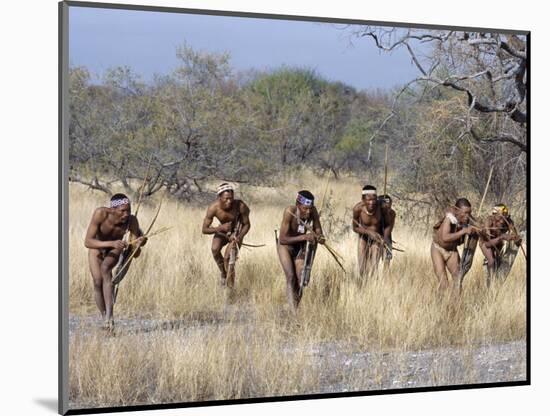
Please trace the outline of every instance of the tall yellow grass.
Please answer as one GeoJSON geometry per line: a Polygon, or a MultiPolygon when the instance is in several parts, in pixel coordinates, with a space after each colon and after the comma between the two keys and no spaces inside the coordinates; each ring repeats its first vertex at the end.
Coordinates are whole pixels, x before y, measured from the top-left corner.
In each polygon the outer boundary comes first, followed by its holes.
{"type": "MultiPolygon", "coordinates": [[[[115,322],[128,318],[177,323],[173,330],[127,331],[120,329],[116,337],[106,337],[102,331],[77,326],[70,335],[70,398],[74,405],[122,405],[313,393],[320,390],[319,369],[310,351],[318,344],[332,343],[342,350],[412,350],[450,346],[462,347],[524,339],[526,328],[525,260],[519,256],[507,281],[486,290],[479,252],[465,282],[463,296],[456,302],[438,294],[429,255],[430,239],[412,231],[411,224],[397,223],[393,237],[407,253],[396,253],[390,270],[366,283],[356,277],[356,237],[347,231],[330,243],[346,258],[347,275],[343,273],[323,249],[318,250],[310,285],[306,290],[296,319],[290,313],[286,304],[285,281],[275,250],[274,229],[279,227],[284,208],[292,202],[296,191],[303,188],[313,190],[320,204],[326,181],[306,174],[289,180],[279,189],[242,186],[236,194],[250,205],[252,227],[246,242],[267,244],[264,248],[242,249],[237,267],[236,288],[230,297],[218,284],[218,271],[210,253],[210,238],[200,232],[205,209],[171,201],[165,202],[155,227],[172,226],[172,230],[151,239],[121,284],[115,311],[115,322]]],[[[97,314],[83,240],[93,209],[106,203],[106,196],[77,185],[70,185],[70,316],[75,317],[97,314]]],[[[361,185],[349,178],[330,184],[332,217],[349,217],[351,207],[358,201],[361,185]]],[[[145,228],[154,212],[154,203],[148,203],[140,209],[140,222],[145,228]]],[[[362,387],[349,379],[350,389],[362,387]]],[[[440,377],[443,383],[453,383],[446,377],[440,377]]],[[[399,214],[399,203],[393,206],[399,214]]]]}

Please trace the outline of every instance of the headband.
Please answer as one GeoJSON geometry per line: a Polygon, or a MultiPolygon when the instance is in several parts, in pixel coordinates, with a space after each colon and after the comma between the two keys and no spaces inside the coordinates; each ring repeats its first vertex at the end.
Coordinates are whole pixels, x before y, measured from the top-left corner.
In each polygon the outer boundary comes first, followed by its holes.
{"type": "Polygon", "coordinates": [[[122,199],[117,199],[110,201],[110,204],[111,208],[115,208],[121,205],[129,204],[130,202],[128,198],[120,198],[122,199]]]}
{"type": "Polygon", "coordinates": [[[507,206],[505,205],[499,205],[501,206],[497,206],[493,207],[492,212],[494,214],[499,214],[507,217],[509,215],[509,211],[507,206]]]}
{"type": "Polygon", "coordinates": [[[229,184],[223,184],[219,186],[217,190],[217,195],[219,195],[226,191],[229,191],[234,192],[234,188],[229,184]]]}
{"type": "Polygon", "coordinates": [[[302,205],[307,206],[312,206],[313,204],[313,200],[311,200],[305,197],[298,193],[296,199],[296,201],[302,205]]]}
{"type": "Polygon", "coordinates": [[[376,195],[376,190],[367,189],[369,190],[364,190],[362,191],[362,195],[376,195]]]}

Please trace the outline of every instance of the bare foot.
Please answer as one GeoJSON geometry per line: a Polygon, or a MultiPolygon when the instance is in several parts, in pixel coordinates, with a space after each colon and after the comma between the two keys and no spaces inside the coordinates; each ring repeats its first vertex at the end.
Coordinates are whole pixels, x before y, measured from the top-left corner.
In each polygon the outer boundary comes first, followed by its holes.
{"type": "Polygon", "coordinates": [[[111,318],[106,320],[105,321],[103,328],[110,333],[113,333],[114,331],[115,323],[114,325],[114,320],[115,319],[111,318]]]}

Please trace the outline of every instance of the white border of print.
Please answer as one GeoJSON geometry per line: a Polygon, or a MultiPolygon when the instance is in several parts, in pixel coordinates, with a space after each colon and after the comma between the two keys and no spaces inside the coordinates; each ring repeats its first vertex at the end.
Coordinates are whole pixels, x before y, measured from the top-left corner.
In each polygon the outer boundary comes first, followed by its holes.
{"type": "MultiPolygon", "coordinates": [[[[57,405],[57,240],[57,122],[57,55],[57,0],[33,0],[4,3],[1,30],[3,42],[2,91],[3,121],[0,171],[5,182],[2,208],[3,259],[3,294],[16,293],[2,302],[3,336],[2,370],[4,383],[3,414],[55,414],[57,405]],[[32,255],[26,250],[30,240],[33,247],[32,255]]],[[[259,2],[245,0],[143,1],[128,2],[147,5],[250,12],[480,27],[490,27],[532,31],[531,63],[532,67],[532,167],[532,262],[532,385],[528,386],[330,399],[149,411],[146,415],[210,415],[221,416],[276,415],[364,413],[370,414],[445,415],[483,414],[516,415],[522,413],[541,414],[547,406],[550,367],[546,346],[549,342],[547,309],[550,280],[542,267],[544,229],[536,225],[545,223],[544,207],[549,206],[548,187],[543,185],[548,175],[545,155],[550,151],[544,128],[546,119],[544,98],[550,94],[542,74],[550,65],[545,43],[550,37],[550,26],[542,5],[533,6],[510,1],[492,1],[464,0],[453,5],[452,10],[439,1],[420,1],[362,2],[343,0],[333,2],[274,0],[259,2]]],[[[125,3],[114,0],[110,3],[125,3]]]]}

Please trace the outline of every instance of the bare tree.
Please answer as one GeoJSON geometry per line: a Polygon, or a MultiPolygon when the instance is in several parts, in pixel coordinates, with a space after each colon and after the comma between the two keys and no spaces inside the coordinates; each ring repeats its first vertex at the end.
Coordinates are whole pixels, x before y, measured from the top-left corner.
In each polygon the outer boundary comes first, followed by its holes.
{"type": "Polygon", "coordinates": [[[454,31],[443,31],[412,29],[387,28],[367,26],[353,32],[353,36],[370,38],[380,50],[390,52],[403,47],[408,53],[419,72],[419,76],[407,84],[406,88],[417,82],[426,87],[422,92],[437,87],[445,87],[464,94],[470,112],[464,121],[463,132],[478,142],[497,143],[508,143],[514,145],[523,152],[527,151],[526,125],[528,120],[526,107],[527,91],[527,35],[454,31]],[[469,115],[494,115],[492,129],[481,128],[476,121],[484,122],[483,118],[475,119],[469,115]]]}

